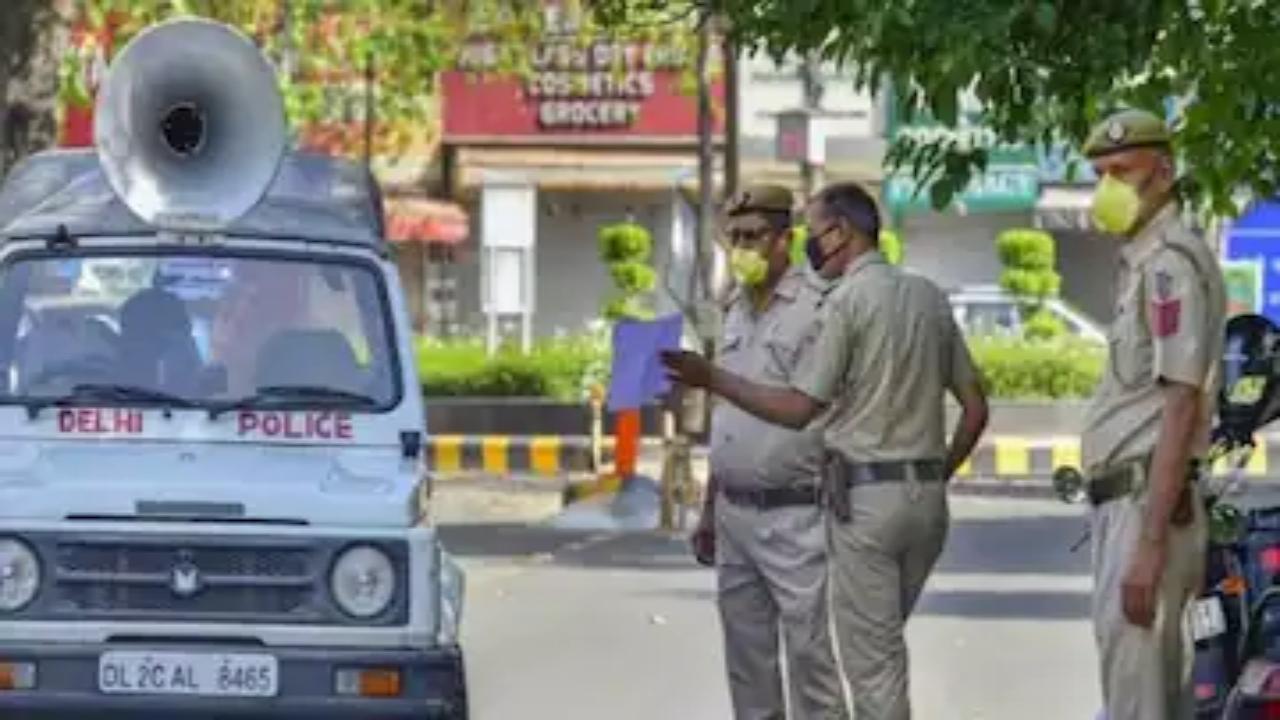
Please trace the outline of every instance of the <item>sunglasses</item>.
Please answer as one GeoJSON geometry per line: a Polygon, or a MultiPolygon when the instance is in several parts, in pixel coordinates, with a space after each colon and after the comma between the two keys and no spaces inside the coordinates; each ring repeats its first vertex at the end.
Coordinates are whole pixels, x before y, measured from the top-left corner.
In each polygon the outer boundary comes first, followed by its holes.
{"type": "Polygon", "coordinates": [[[773,229],[767,226],[753,228],[734,228],[728,229],[724,232],[724,236],[731,245],[752,244],[766,238],[773,233],[773,229]]]}

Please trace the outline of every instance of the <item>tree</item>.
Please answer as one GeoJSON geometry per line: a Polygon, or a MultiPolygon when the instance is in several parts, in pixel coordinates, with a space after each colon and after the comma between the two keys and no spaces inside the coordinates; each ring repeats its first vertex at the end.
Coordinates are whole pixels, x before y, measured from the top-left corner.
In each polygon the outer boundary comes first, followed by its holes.
{"type": "MultiPolygon", "coordinates": [[[[857,87],[879,89],[886,80],[901,91],[893,102],[904,116],[925,110],[945,125],[956,126],[961,94],[969,90],[984,107],[986,123],[1000,142],[1079,143],[1101,115],[1124,104],[1163,112],[1169,104],[1178,107],[1175,144],[1187,169],[1185,196],[1202,208],[1234,215],[1241,192],[1269,198],[1280,188],[1280,86],[1275,39],[1280,33],[1280,3],[1269,0],[1124,0],[1025,0],[884,2],[880,0],[706,0],[730,20],[734,40],[745,52],[762,48],[776,57],[813,50],[852,69],[857,87]]],[[[938,140],[922,142],[896,139],[885,160],[892,169],[908,168],[930,189],[934,205],[941,208],[987,164],[987,145],[938,140]]],[[[630,9],[650,9],[657,0],[597,0],[600,14],[617,22],[630,9]]]]}
{"type": "MultiPolygon", "coordinates": [[[[295,130],[306,128],[314,132],[303,141],[322,141],[328,150],[355,155],[364,149],[364,103],[367,77],[373,80],[372,106],[375,154],[396,154],[408,147],[435,143],[438,131],[436,82],[441,71],[454,68],[469,39],[479,36],[492,39],[496,58],[491,73],[530,73],[530,50],[547,29],[542,3],[521,0],[268,0],[82,0],[80,20],[91,35],[110,34],[114,50],[150,24],[180,15],[199,15],[235,26],[257,41],[278,68],[288,117],[295,130]]],[[[585,38],[671,37],[672,29],[652,21],[653,13],[638,12],[630,23],[605,27],[588,18],[556,29],[585,38]]],[[[89,92],[74,81],[63,89],[70,102],[88,102],[89,92]]],[[[83,55],[68,53],[66,77],[76,81],[84,75],[74,71],[83,55]]],[[[570,0],[560,3],[563,17],[575,14],[570,0]]],[[[674,35],[692,44],[692,31],[674,35]]]]}
{"type": "Polygon", "coordinates": [[[60,53],[66,40],[65,28],[54,5],[46,0],[8,0],[3,7],[4,20],[0,24],[0,179],[19,158],[52,143],[56,132],[56,94],[60,53]]]}
{"type": "Polygon", "coordinates": [[[1000,277],[1000,286],[1020,301],[1022,315],[1027,318],[1024,333],[1028,339],[1047,339],[1061,334],[1065,328],[1058,318],[1045,310],[1045,300],[1058,295],[1061,279],[1055,268],[1055,240],[1049,233],[1032,229],[1010,229],[1000,233],[996,240],[998,256],[1004,268],[1000,277]]]}
{"type": "MultiPolygon", "coordinates": [[[[374,151],[393,152],[424,141],[422,133],[432,127],[426,120],[434,115],[436,76],[454,60],[469,24],[491,28],[499,24],[498,13],[507,6],[499,0],[441,5],[426,13],[422,2],[411,0],[85,0],[78,19],[90,37],[110,37],[108,53],[116,51],[148,25],[178,16],[193,15],[210,18],[236,27],[255,40],[277,66],[288,118],[295,131],[307,128],[317,134],[302,141],[320,141],[334,151],[355,155],[364,149],[364,121],[366,79],[373,79],[374,151]]],[[[82,51],[66,55],[64,99],[79,104],[92,100],[77,66],[85,59],[82,51]]],[[[511,11],[501,16],[498,32],[528,38],[537,22],[534,11],[511,11]]]]}

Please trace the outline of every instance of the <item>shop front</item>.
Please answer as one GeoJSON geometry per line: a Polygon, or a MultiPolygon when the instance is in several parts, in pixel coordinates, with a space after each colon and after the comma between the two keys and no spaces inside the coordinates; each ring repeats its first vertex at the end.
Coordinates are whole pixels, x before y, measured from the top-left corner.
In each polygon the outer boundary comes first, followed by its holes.
{"type": "MultiPolygon", "coordinates": [[[[497,46],[481,38],[470,42],[461,55],[458,69],[442,76],[444,111],[443,161],[449,193],[473,217],[472,247],[457,266],[458,312],[466,328],[520,340],[581,331],[598,318],[612,283],[598,257],[597,233],[603,225],[630,220],[645,226],[652,234],[660,310],[674,308],[673,295],[683,296],[693,253],[693,210],[698,175],[696,97],[687,89],[693,50],[675,41],[584,41],[575,35],[549,35],[529,51],[530,73],[514,76],[498,74],[497,46]]],[[[723,130],[717,116],[714,143],[720,145],[723,130]]],[[[722,87],[714,87],[715,104],[722,106],[722,87]]]]}

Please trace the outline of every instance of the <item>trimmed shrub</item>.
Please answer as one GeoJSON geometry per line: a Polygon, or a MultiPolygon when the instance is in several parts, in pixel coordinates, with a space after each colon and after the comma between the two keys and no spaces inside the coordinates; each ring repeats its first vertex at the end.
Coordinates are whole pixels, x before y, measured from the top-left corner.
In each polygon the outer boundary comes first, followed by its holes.
{"type": "Polygon", "coordinates": [[[428,396],[485,397],[542,397],[571,402],[581,401],[586,398],[588,388],[608,373],[610,349],[594,334],[539,341],[528,355],[521,353],[518,347],[504,346],[491,358],[487,356],[483,340],[471,339],[444,341],[420,339],[416,348],[418,369],[424,394],[428,396]]]}
{"type": "Polygon", "coordinates": [[[1031,341],[1009,338],[969,338],[968,344],[976,362],[983,374],[990,397],[997,399],[1038,400],[1083,399],[1091,395],[1105,368],[1106,347],[1062,335],[1047,341],[1031,341]]]}

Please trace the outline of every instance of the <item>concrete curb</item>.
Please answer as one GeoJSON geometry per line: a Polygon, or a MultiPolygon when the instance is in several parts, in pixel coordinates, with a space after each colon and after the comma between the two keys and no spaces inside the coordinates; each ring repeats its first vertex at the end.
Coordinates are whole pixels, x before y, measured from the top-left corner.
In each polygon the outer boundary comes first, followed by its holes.
{"type": "MultiPolygon", "coordinates": [[[[520,473],[549,477],[578,473],[593,473],[599,469],[594,467],[590,438],[581,436],[436,435],[428,439],[426,450],[429,471],[439,474],[478,473],[501,475],[520,473]]],[[[609,437],[602,442],[601,463],[607,464],[613,461],[614,438],[609,437]]],[[[661,446],[660,440],[650,438],[642,441],[642,450],[661,446]]]]}
{"type": "MultiPolygon", "coordinates": [[[[989,437],[976,448],[969,461],[957,471],[958,478],[995,478],[1014,480],[1022,479],[1049,478],[1058,466],[1081,467],[1080,438],[1072,436],[1036,438],[1006,435],[989,437]]],[[[1245,477],[1266,477],[1271,468],[1280,469],[1280,442],[1269,442],[1268,437],[1258,437],[1255,449],[1242,470],[1245,477]]],[[[1214,474],[1225,474],[1229,468],[1224,460],[1213,467],[1214,474]]]]}
{"type": "MultiPolygon", "coordinates": [[[[582,436],[511,436],[499,435],[453,436],[431,436],[427,444],[428,468],[436,474],[482,473],[493,475],[526,474],[543,477],[562,477],[575,474],[594,474],[607,468],[593,466],[590,438],[582,436]]],[[[1049,478],[1055,468],[1065,465],[1080,467],[1079,438],[1074,436],[1046,437],[1000,435],[988,436],[958,473],[959,478],[995,478],[1011,480],[1049,478]]],[[[1244,469],[1246,477],[1263,477],[1273,470],[1280,471],[1280,440],[1271,443],[1267,437],[1258,437],[1258,444],[1244,469]]],[[[603,442],[601,463],[607,467],[612,463],[614,440],[610,437],[603,442]]],[[[642,443],[643,450],[661,449],[662,440],[647,437],[642,443]]],[[[1220,474],[1227,469],[1224,463],[1214,468],[1220,474]]],[[[695,456],[704,454],[706,450],[695,450],[695,456]]]]}

